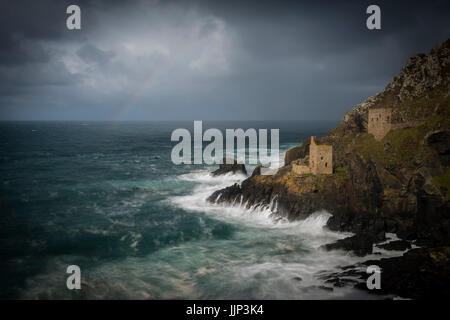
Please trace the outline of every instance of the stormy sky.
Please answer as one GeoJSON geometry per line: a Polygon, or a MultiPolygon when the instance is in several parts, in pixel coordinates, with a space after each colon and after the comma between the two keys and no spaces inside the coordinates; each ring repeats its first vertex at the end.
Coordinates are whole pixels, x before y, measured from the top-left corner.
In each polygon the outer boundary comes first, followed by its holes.
{"type": "Polygon", "coordinates": [[[409,55],[430,50],[435,45],[450,36],[450,1],[235,1],[227,0],[213,1],[79,1],[43,0],[37,1],[1,0],[0,8],[0,120],[288,120],[341,119],[344,112],[384,88],[391,78],[397,74],[409,55]],[[374,3],[381,7],[382,29],[371,31],[366,28],[366,7],[374,3]],[[75,3],[81,7],[81,30],[67,30],[66,25],[66,7],[75,3]]]}

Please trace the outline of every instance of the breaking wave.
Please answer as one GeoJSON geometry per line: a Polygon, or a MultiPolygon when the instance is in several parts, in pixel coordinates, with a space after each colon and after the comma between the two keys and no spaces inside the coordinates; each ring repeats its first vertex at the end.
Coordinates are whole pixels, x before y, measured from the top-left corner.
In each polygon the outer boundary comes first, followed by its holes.
{"type": "MultiPolygon", "coordinates": [[[[292,299],[322,299],[327,298],[352,299],[356,298],[369,299],[374,298],[365,293],[352,288],[331,288],[318,278],[317,273],[324,270],[329,272],[338,271],[338,267],[357,263],[368,258],[377,259],[389,253],[378,250],[376,254],[363,258],[341,251],[324,251],[321,246],[352,235],[351,233],[334,232],[326,228],[326,224],[331,214],[323,210],[315,212],[305,219],[297,221],[289,221],[276,215],[278,203],[276,197],[267,205],[254,205],[248,208],[246,203],[239,196],[232,204],[223,204],[211,203],[206,200],[213,192],[244,180],[246,176],[229,174],[217,177],[212,176],[208,171],[204,170],[181,175],[178,179],[198,183],[191,194],[175,197],[170,200],[172,204],[181,208],[235,225],[241,228],[241,246],[253,247],[252,258],[242,258],[249,253],[242,254],[241,260],[228,266],[227,281],[229,295],[223,298],[292,299]]],[[[211,289],[207,298],[223,297],[223,287],[219,285],[217,289],[211,289]]]]}

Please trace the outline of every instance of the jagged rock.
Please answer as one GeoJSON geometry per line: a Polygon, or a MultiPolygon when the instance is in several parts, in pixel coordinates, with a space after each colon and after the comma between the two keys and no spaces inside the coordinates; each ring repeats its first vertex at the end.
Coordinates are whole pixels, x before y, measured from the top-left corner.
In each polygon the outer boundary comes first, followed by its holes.
{"type": "Polygon", "coordinates": [[[385,244],[381,244],[375,245],[378,247],[387,250],[392,250],[403,251],[411,248],[411,244],[407,241],[403,240],[397,240],[395,241],[391,241],[385,244]]]}
{"type": "Polygon", "coordinates": [[[369,260],[355,265],[340,267],[340,271],[330,273],[322,272],[319,278],[327,284],[331,284],[335,287],[355,287],[373,294],[386,295],[386,294],[395,295],[405,298],[416,299],[447,299],[450,295],[450,247],[439,247],[437,248],[423,248],[413,249],[405,253],[403,256],[390,258],[383,258],[379,260],[369,260]],[[381,289],[371,290],[367,288],[367,279],[371,274],[366,273],[367,267],[372,265],[377,265],[381,270],[381,289]]]}
{"type": "Polygon", "coordinates": [[[359,104],[351,111],[346,112],[343,120],[343,124],[346,128],[346,131],[359,132],[363,132],[367,130],[367,116],[369,108],[376,106],[381,93],[377,93],[370,97],[365,101],[363,103],[359,104]]]}
{"type": "Polygon", "coordinates": [[[450,247],[439,247],[437,248],[423,248],[413,249],[407,252],[402,256],[390,258],[383,258],[379,260],[369,260],[355,265],[340,267],[340,271],[330,273],[322,272],[319,278],[327,284],[331,284],[335,287],[355,287],[373,294],[377,294],[381,295],[392,294],[405,298],[420,299],[447,299],[450,295],[450,247]],[[368,290],[366,281],[371,274],[366,273],[367,267],[372,265],[377,265],[381,270],[381,289],[368,290]]]}
{"type": "Polygon", "coordinates": [[[300,147],[296,147],[292,148],[287,151],[286,150],[284,161],[285,165],[289,165],[292,161],[299,159],[305,158],[308,154],[309,150],[310,139],[308,139],[304,141],[300,147]]]}
{"type": "MultiPolygon", "coordinates": [[[[423,248],[413,249],[407,252],[402,257],[387,258],[364,262],[364,265],[376,265],[380,267],[382,271],[381,276],[381,290],[372,290],[369,292],[379,294],[394,293],[402,297],[408,298],[419,299],[423,298],[430,299],[434,298],[443,299],[450,297],[450,247],[440,247],[438,248],[423,248]]],[[[364,290],[368,290],[365,283],[361,283],[356,286],[364,290]]]]}
{"type": "Polygon", "coordinates": [[[450,42],[449,40],[433,48],[430,52],[430,54],[417,54],[410,56],[406,64],[397,76],[387,85],[386,90],[388,92],[395,92],[399,102],[403,102],[413,98],[423,96],[426,92],[443,85],[448,85],[449,80],[448,75],[448,66],[450,62],[450,42]]]}
{"type": "Polygon", "coordinates": [[[239,185],[235,184],[226,188],[215,192],[207,198],[207,201],[215,203],[226,202],[230,201],[231,199],[236,200],[241,194],[241,189],[239,185]]]}
{"type": "Polygon", "coordinates": [[[215,176],[226,174],[230,172],[234,173],[232,174],[241,173],[247,176],[247,172],[244,164],[238,164],[236,160],[228,161],[229,162],[234,162],[230,164],[227,163],[226,158],[223,159],[223,164],[220,164],[218,169],[212,172],[212,175],[215,176]]]}
{"type": "Polygon", "coordinates": [[[251,177],[252,177],[256,176],[261,175],[261,169],[263,168],[267,168],[261,165],[257,165],[253,171],[251,177]]]}
{"type": "MultiPolygon", "coordinates": [[[[348,251],[353,251],[356,255],[361,256],[367,255],[372,253],[373,249],[373,244],[378,240],[370,234],[360,234],[354,236],[339,240],[334,243],[324,245],[323,248],[327,250],[333,250],[342,249],[348,251]]],[[[380,238],[384,237],[383,234],[380,238]]]]}

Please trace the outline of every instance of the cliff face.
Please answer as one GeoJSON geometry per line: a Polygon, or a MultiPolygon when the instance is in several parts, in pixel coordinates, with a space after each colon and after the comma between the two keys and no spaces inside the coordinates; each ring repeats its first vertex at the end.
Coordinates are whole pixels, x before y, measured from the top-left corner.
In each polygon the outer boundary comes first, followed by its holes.
{"type": "Polygon", "coordinates": [[[406,65],[387,86],[384,92],[375,95],[345,114],[342,123],[325,137],[317,139],[317,144],[328,144],[333,146],[333,175],[297,175],[292,172],[290,161],[309,155],[309,140],[287,153],[285,161],[286,165],[273,176],[254,175],[243,182],[241,186],[236,185],[215,192],[208,201],[228,202],[241,201],[249,205],[269,205],[275,198],[278,202],[278,213],[291,219],[301,219],[318,210],[325,209],[333,215],[328,222],[329,229],[369,234],[376,238],[382,238],[383,232],[393,232],[405,239],[417,240],[419,244],[430,246],[447,246],[450,242],[450,212],[449,208],[450,190],[450,76],[450,39],[433,49],[428,55],[421,54],[410,57],[406,65]],[[392,108],[392,130],[379,142],[373,136],[367,133],[367,118],[368,110],[375,107],[392,108]]]}

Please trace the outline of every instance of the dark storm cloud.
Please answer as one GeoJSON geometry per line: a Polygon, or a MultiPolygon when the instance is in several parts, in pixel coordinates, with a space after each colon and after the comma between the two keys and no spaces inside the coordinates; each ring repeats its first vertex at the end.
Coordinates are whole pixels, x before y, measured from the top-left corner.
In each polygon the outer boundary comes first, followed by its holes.
{"type": "Polygon", "coordinates": [[[47,53],[42,46],[29,39],[24,38],[22,34],[18,33],[10,35],[2,32],[0,34],[1,43],[0,48],[0,65],[7,66],[15,66],[26,63],[43,62],[48,62],[50,58],[48,53],[47,53]]]}
{"type": "Polygon", "coordinates": [[[0,5],[0,119],[231,119],[338,119],[348,109],[384,88],[387,83],[399,70],[410,54],[429,51],[431,47],[446,39],[450,33],[448,18],[450,7],[449,1],[375,1],[382,9],[382,30],[370,31],[365,27],[367,1],[148,1],[3,1],[0,5]],[[69,4],[79,4],[82,12],[82,31],[70,31],[65,27],[66,9],[69,4]]]}

